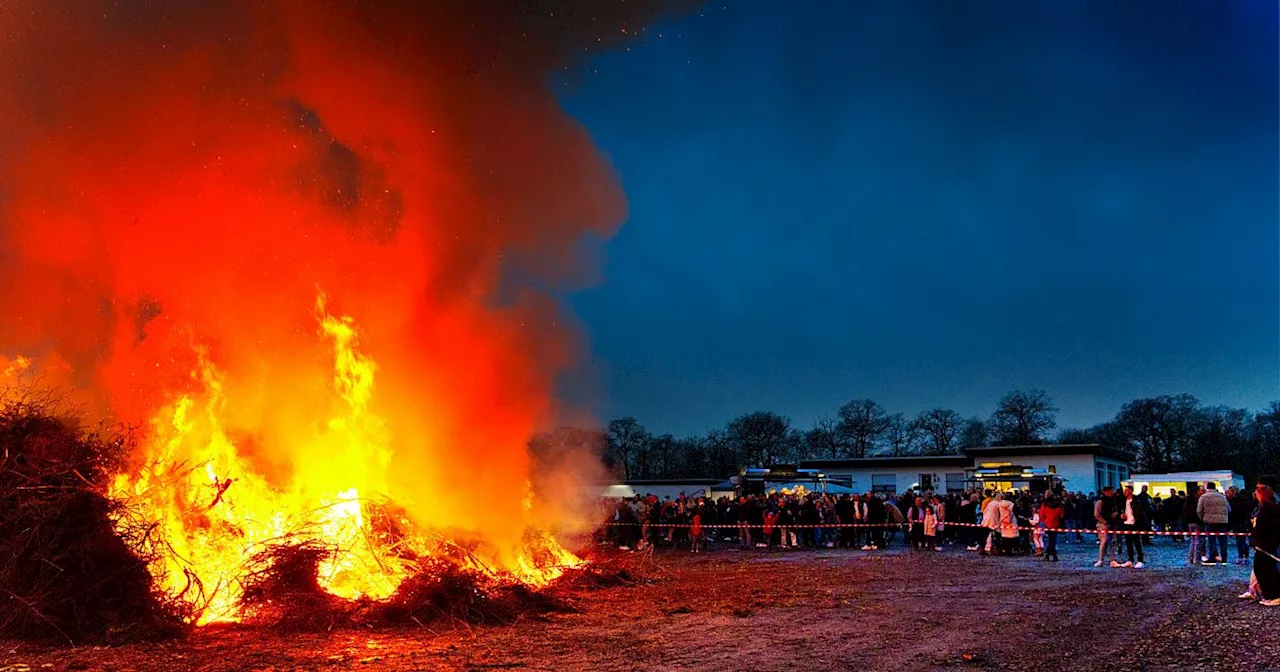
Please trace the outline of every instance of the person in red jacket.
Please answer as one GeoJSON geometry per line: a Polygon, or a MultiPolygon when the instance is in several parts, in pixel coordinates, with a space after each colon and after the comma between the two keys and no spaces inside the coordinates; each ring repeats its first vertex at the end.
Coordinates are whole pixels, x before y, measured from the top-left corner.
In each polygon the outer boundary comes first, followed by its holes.
{"type": "Polygon", "coordinates": [[[1056,496],[1050,494],[1039,507],[1039,518],[1046,529],[1047,539],[1046,547],[1043,558],[1046,562],[1058,562],[1058,555],[1056,547],[1058,529],[1062,528],[1065,518],[1065,509],[1056,496]]]}

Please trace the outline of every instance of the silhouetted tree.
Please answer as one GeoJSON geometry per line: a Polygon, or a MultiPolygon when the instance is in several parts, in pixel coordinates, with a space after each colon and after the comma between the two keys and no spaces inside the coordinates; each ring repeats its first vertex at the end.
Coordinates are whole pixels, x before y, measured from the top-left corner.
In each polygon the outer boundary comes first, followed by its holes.
{"type": "Polygon", "coordinates": [[[1199,401],[1189,393],[1175,396],[1166,395],[1158,397],[1135,400],[1125,404],[1115,418],[1105,428],[1112,439],[1135,455],[1140,468],[1146,472],[1161,473],[1173,470],[1182,462],[1182,453],[1189,448],[1196,426],[1199,401]]]}
{"type": "Polygon", "coordinates": [[[1254,477],[1265,474],[1280,475],[1280,401],[1273,401],[1267,409],[1256,414],[1251,424],[1251,445],[1253,446],[1252,461],[1254,465],[1251,472],[1254,477]]]}
{"type": "Polygon", "coordinates": [[[712,476],[724,476],[737,473],[746,462],[736,451],[725,430],[712,430],[703,440],[706,451],[708,464],[712,476]]]}
{"type": "Polygon", "coordinates": [[[989,423],[988,430],[995,445],[1030,445],[1046,443],[1049,432],[1056,426],[1055,415],[1058,409],[1054,407],[1047,393],[1042,390],[1013,391],[1002,398],[989,423]]]}
{"type": "Polygon", "coordinates": [[[830,416],[821,416],[816,419],[812,428],[805,433],[803,443],[805,457],[814,458],[827,458],[834,459],[847,454],[847,445],[843,435],[839,432],[838,421],[830,416]]]}
{"type": "Polygon", "coordinates": [[[780,461],[779,456],[786,452],[788,436],[790,432],[790,422],[788,418],[771,412],[759,411],[741,416],[731,421],[726,429],[726,437],[737,453],[742,456],[747,464],[761,466],[770,466],[780,461]]]}
{"type": "Polygon", "coordinates": [[[934,455],[944,455],[953,452],[958,438],[965,424],[961,415],[955,411],[948,409],[937,408],[920,413],[914,422],[926,436],[928,440],[925,444],[927,454],[934,455]]]}
{"type": "Polygon", "coordinates": [[[965,421],[958,440],[958,448],[962,449],[966,448],[981,447],[988,445],[989,440],[989,436],[986,424],[981,419],[974,417],[965,421]]]}
{"type": "Polygon", "coordinates": [[[1099,443],[1094,429],[1085,429],[1067,428],[1060,431],[1054,441],[1059,444],[1090,444],[1099,443]]]}
{"type": "Polygon", "coordinates": [[[866,457],[875,446],[877,439],[882,437],[888,426],[888,417],[878,403],[866,399],[849,401],[839,409],[838,432],[848,444],[852,457],[857,458],[866,457]]]}
{"type": "Polygon", "coordinates": [[[651,471],[648,477],[653,478],[671,478],[675,470],[676,462],[675,452],[676,448],[676,439],[670,434],[664,434],[653,437],[649,446],[651,471]]]}
{"type": "Polygon", "coordinates": [[[902,413],[896,413],[887,417],[886,428],[883,435],[883,440],[888,454],[894,456],[901,456],[913,454],[919,452],[923,444],[924,434],[920,426],[912,420],[907,420],[902,413]]]}
{"type": "Polygon", "coordinates": [[[614,420],[609,423],[606,431],[609,450],[621,467],[622,479],[632,478],[633,462],[639,453],[645,449],[650,440],[649,434],[641,424],[633,417],[630,416],[614,420]]]}
{"type": "Polygon", "coordinates": [[[1250,416],[1247,410],[1221,406],[1199,408],[1195,418],[1192,437],[1184,451],[1178,469],[1193,470],[1218,469],[1224,464],[1235,465],[1236,470],[1243,472],[1249,467],[1251,447],[1250,416]]]}
{"type": "Polygon", "coordinates": [[[707,458],[706,440],[699,436],[691,436],[675,440],[674,448],[676,467],[666,478],[700,478],[719,476],[710,470],[707,458]]]}

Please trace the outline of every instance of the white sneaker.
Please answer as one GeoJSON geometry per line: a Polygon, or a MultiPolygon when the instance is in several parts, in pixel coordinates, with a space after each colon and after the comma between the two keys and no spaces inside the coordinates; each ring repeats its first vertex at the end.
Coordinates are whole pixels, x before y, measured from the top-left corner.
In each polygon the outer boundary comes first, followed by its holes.
{"type": "Polygon", "coordinates": [[[1119,568],[1123,566],[1118,562],[1114,560],[1110,561],[1109,566],[1113,568],[1119,568]]]}
{"type": "Polygon", "coordinates": [[[935,547],[934,550],[938,552],[942,552],[943,550],[943,548],[939,547],[935,547]]]}
{"type": "Polygon", "coordinates": [[[871,550],[872,547],[869,545],[863,545],[860,550],[866,551],[871,550]]]}
{"type": "Polygon", "coordinates": [[[1257,600],[1256,596],[1251,592],[1246,592],[1237,596],[1238,599],[1251,600],[1257,600]]]}
{"type": "Polygon", "coordinates": [[[1103,563],[1100,559],[1099,561],[1095,562],[1093,566],[1096,567],[1102,567],[1103,565],[1103,563]]]}
{"type": "Polygon", "coordinates": [[[968,546],[965,550],[972,551],[976,551],[978,550],[978,546],[968,546]]]}
{"type": "Polygon", "coordinates": [[[1201,559],[1200,559],[1202,563],[1208,564],[1209,560],[1208,556],[1203,556],[1202,554],[1201,559]]]}
{"type": "Polygon", "coordinates": [[[1134,566],[1134,563],[1131,561],[1126,561],[1119,566],[1125,568],[1130,568],[1134,566]]]}
{"type": "Polygon", "coordinates": [[[1262,600],[1258,603],[1264,606],[1271,607],[1280,606],[1280,598],[1276,598],[1278,599],[1262,600]]]}
{"type": "Polygon", "coordinates": [[[1145,567],[1145,565],[1143,562],[1139,561],[1133,565],[1133,568],[1137,569],[1141,569],[1145,567]]]}

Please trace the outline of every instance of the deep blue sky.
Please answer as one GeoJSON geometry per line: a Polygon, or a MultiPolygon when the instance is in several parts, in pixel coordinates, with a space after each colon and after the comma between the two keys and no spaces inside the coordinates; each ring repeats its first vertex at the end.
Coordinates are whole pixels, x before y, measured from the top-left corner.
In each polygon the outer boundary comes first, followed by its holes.
{"type": "Polygon", "coordinates": [[[1106,420],[1131,398],[1189,391],[1208,403],[1258,408],[1280,396],[1280,283],[1277,180],[1277,13],[1275,0],[1083,0],[786,2],[741,0],[660,25],[628,48],[598,55],[561,95],[613,162],[629,198],[630,216],[619,234],[604,246],[604,281],[569,298],[586,326],[601,386],[580,388],[604,419],[632,414],[653,431],[685,434],[719,427],[737,414],[764,409],[789,415],[801,428],[852,398],[875,398],[892,413],[942,406],[986,418],[1001,395],[1015,388],[1044,388],[1060,406],[1059,426],[1085,426],[1106,420]]]}

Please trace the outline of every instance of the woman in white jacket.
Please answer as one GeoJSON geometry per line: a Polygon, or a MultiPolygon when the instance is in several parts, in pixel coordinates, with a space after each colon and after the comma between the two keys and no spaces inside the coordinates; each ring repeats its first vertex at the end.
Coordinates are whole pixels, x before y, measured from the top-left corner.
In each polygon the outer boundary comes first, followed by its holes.
{"type": "Polygon", "coordinates": [[[1001,552],[1005,554],[1011,553],[1020,534],[1017,528],[1017,520],[1014,510],[1014,502],[1002,498],[998,503],[998,522],[1001,538],[1001,552]]]}
{"type": "Polygon", "coordinates": [[[996,493],[991,501],[988,502],[981,515],[981,526],[984,528],[985,538],[981,552],[984,556],[993,550],[993,544],[999,525],[999,503],[1004,499],[1000,493],[996,493]]]}

